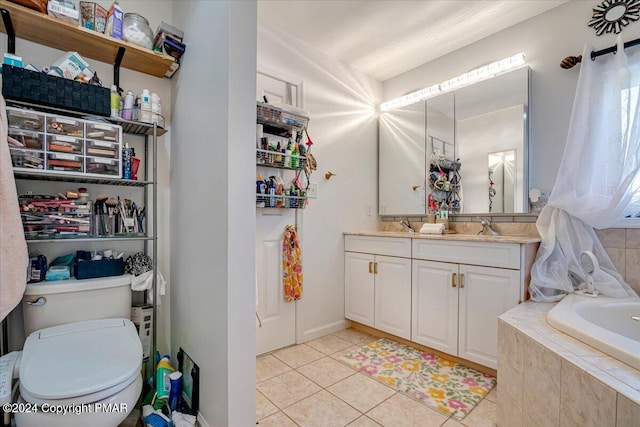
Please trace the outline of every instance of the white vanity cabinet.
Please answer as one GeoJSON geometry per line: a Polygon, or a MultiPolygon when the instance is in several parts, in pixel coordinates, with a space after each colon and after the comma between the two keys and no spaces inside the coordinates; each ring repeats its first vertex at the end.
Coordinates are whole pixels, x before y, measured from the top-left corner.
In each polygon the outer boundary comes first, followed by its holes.
{"type": "Polygon", "coordinates": [[[411,339],[411,239],[362,236],[345,236],[345,317],[352,320],[406,339],[411,339]]]}
{"type": "Polygon", "coordinates": [[[514,243],[480,242],[474,241],[441,241],[422,239],[413,239],[412,292],[412,341],[495,369],[497,365],[497,317],[522,301],[525,290],[526,277],[532,258],[535,254],[535,245],[525,245],[514,243]]]}

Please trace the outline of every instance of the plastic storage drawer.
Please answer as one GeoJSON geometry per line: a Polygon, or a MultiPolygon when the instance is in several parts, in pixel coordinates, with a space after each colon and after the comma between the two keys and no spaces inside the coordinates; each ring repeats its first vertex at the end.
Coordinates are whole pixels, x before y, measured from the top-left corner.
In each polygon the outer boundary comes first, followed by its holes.
{"type": "Polygon", "coordinates": [[[120,145],[112,142],[102,141],[86,140],[86,154],[90,156],[95,156],[99,157],[112,158],[116,159],[120,158],[120,145]]]}
{"type": "Polygon", "coordinates": [[[85,135],[87,139],[95,140],[99,140],[117,143],[120,143],[121,137],[121,127],[113,125],[93,122],[86,122],[86,133],[85,135]]]}
{"type": "Polygon", "coordinates": [[[121,172],[120,161],[117,159],[111,159],[96,157],[86,157],[86,166],[85,171],[87,174],[98,175],[105,175],[112,176],[121,177],[121,172]]]}
{"type": "Polygon", "coordinates": [[[42,170],[45,166],[44,153],[40,151],[31,150],[15,149],[10,149],[12,163],[14,168],[35,169],[42,170]]]}
{"type": "Polygon", "coordinates": [[[84,135],[84,121],[67,117],[48,115],[46,119],[46,130],[47,134],[56,134],[72,136],[82,138],[84,135]]]}
{"type": "Polygon", "coordinates": [[[7,107],[7,112],[8,124],[10,128],[42,132],[44,131],[44,125],[45,115],[34,111],[24,110],[7,107]]]}
{"type": "Polygon", "coordinates": [[[47,153],[47,170],[70,172],[83,172],[83,158],[81,155],[77,155],[64,153],[47,153]]]}
{"type": "Polygon", "coordinates": [[[48,212],[38,213],[24,212],[21,214],[25,236],[30,239],[47,238],[67,238],[92,235],[92,215],[88,212],[77,212],[59,213],[55,212],[47,213],[48,212]]]}
{"type": "Polygon", "coordinates": [[[82,154],[84,150],[84,145],[82,139],[70,136],[62,135],[47,135],[47,151],[52,152],[57,152],[77,154],[82,154]]]}
{"type": "Polygon", "coordinates": [[[16,129],[10,128],[8,132],[8,142],[10,147],[24,148],[29,149],[39,150],[43,150],[44,146],[44,134],[36,132],[26,130],[16,129]]]}

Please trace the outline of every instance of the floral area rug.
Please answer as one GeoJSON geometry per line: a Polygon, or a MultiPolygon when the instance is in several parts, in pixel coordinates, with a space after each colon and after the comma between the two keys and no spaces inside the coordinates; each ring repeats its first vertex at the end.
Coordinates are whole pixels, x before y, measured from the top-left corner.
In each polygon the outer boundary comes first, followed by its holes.
{"type": "Polygon", "coordinates": [[[496,384],[496,378],[459,364],[387,339],[380,339],[341,357],[341,361],[350,365],[378,380],[392,386],[423,403],[459,420],[464,418],[496,384]]]}

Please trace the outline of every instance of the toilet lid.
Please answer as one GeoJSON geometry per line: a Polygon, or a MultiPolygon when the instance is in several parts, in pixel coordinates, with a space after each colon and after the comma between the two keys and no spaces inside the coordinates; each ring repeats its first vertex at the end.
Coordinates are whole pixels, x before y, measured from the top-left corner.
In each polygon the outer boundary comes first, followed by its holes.
{"type": "Polygon", "coordinates": [[[38,330],[28,336],[24,346],[20,368],[20,388],[28,394],[40,399],[62,399],[91,394],[117,385],[139,374],[142,358],[142,347],[135,327],[129,319],[104,319],[69,324],[38,330]]]}

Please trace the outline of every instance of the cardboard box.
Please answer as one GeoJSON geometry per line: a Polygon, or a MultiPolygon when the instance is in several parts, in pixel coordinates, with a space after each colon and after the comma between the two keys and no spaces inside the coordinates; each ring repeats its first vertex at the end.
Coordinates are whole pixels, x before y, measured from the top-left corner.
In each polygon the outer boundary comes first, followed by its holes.
{"type": "Polygon", "coordinates": [[[153,307],[147,304],[141,305],[135,304],[137,305],[132,306],[131,313],[131,320],[134,324],[136,326],[143,349],[143,358],[148,358],[151,350],[152,332],[153,311],[153,307]]]}
{"type": "Polygon", "coordinates": [[[105,32],[108,14],[107,10],[95,2],[81,1],[80,4],[81,25],[85,28],[101,33],[105,32]]]}
{"type": "Polygon", "coordinates": [[[123,22],[124,14],[122,10],[117,3],[114,2],[111,6],[108,12],[105,34],[114,38],[122,40],[123,36],[123,22]]]}
{"type": "Polygon", "coordinates": [[[68,52],[58,59],[51,67],[50,75],[54,75],[72,80],[82,73],[85,68],[88,68],[88,63],[76,52],[68,52]]]}
{"type": "Polygon", "coordinates": [[[57,18],[73,24],[78,24],[79,20],[79,11],[74,8],[69,7],[62,2],[55,0],[49,0],[47,6],[48,10],[48,14],[57,18]]]}

